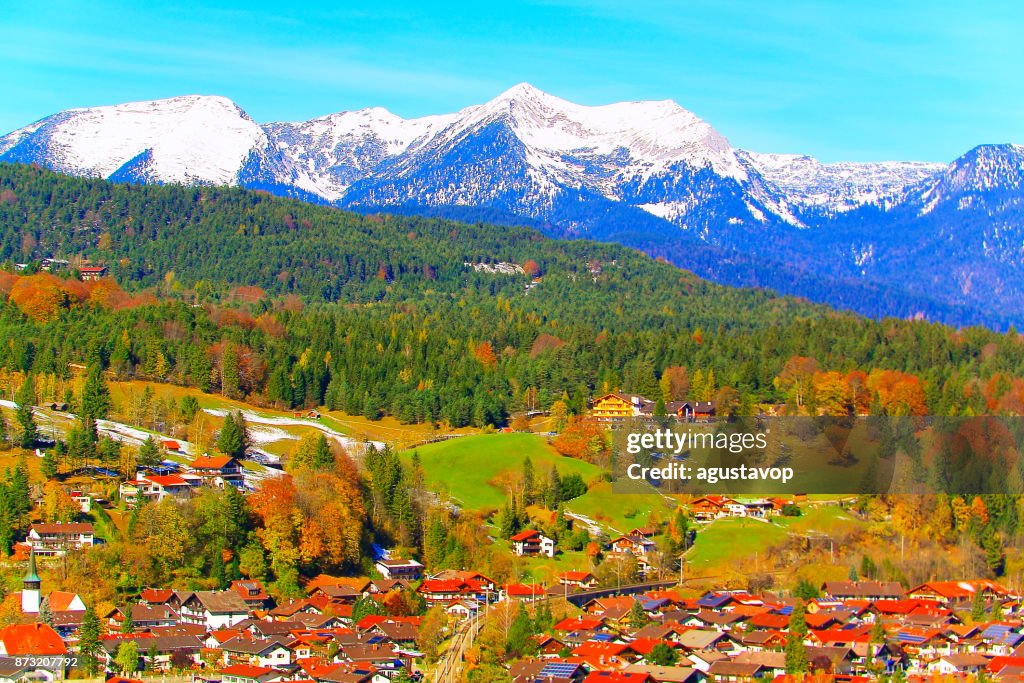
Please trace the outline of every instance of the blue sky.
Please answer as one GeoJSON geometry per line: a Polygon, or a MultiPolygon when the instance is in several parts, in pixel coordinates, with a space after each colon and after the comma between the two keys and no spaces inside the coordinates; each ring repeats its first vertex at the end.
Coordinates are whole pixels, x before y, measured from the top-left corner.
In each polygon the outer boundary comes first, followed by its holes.
{"type": "Polygon", "coordinates": [[[246,3],[5,1],[0,14],[0,130],[7,131],[62,109],[194,93],[228,95],[258,121],[298,120],[347,109],[381,105],[404,117],[451,111],[486,100],[524,80],[548,92],[586,105],[640,99],[672,99],[711,123],[735,145],[759,151],[810,153],[825,161],[899,159],[949,161],[979,143],[1024,141],[1024,46],[1024,2],[765,1],[709,0],[703,2],[568,0],[493,3],[363,2],[246,3]]]}

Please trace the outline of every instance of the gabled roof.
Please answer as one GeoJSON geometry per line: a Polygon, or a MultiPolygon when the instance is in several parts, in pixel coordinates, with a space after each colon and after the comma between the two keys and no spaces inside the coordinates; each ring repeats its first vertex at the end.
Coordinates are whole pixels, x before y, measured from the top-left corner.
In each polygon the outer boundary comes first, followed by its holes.
{"type": "Polygon", "coordinates": [[[190,486],[187,480],[176,474],[170,474],[166,475],[147,475],[144,477],[145,481],[153,483],[165,488],[173,487],[190,486]]]}
{"type": "Polygon", "coordinates": [[[199,591],[195,592],[195,596],[207,611],[213,614],[241,613],[245,615],[250,609],[237,593],[228,589],[227,591],[199,591]]]}
{"type": "Polygon", "coordinates": [[[67,653],[67,649],[59,634],[50,626],[40,623],[10,625],[0,630],[0,640],[3,644],[8,656],[29,655],[58,655],[67,653]]]}
{"type": "Polygon", "coordinates": [[[42,523],[31,525],[30,531],[34,531],[39,534],[56,535],[68,535],[93,534],[95,533],[93,525],[89,523],[42,523]]]}
{"type": "Polygon", "coordinates": [[[232,456],[198,456],[188,465],[192,470],[201,469],[209,469],[220,470],[234,462],[238,462],[232,456]]]}
{"type": "Polygon", "coordinates": [[[54,612],[64,612],[69,610],[72,602],[79,597],[77,593],[62,591],[52,591],[47,598],[50,610],[54,612]]]}
{"type": "Polygon", "coordinates": [[[175,594],[174,590],[170,589],[162,589],[148,588],[141,591],[140,598],[144,601],[151,604],[162,604],[168,602],[175,594]]]}
{"type": "Polygon", "coordinates": [[[989,592],[999,595],[1010,595],[1010,591],[995,581],[984,580],[958,581],[939,581],[927,582],[907,592],[911,594],[919,592],[932,593],[948,599],[963,599],[972,598],[978,591],[989,592]]]}
{"type": "Polygon", "coordinates": [[[517,597],[546,596],[546,588],[539,584],[509,584],[505,586],[505,592],[510,596],[517,597]]]}
{"type": "Polygon", "coordinates": [[[227,675],[245,678],[257,679],[272,673],[273,669],[269,667],[256,666],[247,664],[236,664],[226,667],[219,672],[223,675],[227,675]]]}

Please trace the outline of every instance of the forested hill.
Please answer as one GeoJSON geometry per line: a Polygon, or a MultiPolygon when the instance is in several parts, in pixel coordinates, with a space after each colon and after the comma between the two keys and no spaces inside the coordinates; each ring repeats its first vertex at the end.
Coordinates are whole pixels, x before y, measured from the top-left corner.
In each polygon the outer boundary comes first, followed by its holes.
{"type": "Polygon", "coordinates": [[[28,262],[45,258],[84,257],[109,267],[112,276],[128,291],[177,283],[178,289],[195,291],[201,301],[222,300],[237,286],[258,286],[270,295],[299,294],[308,300],[351,303],[416,302],[486,295],[506,297],[548,319],[585,322],[611,330],[764,325],[824,314],[828,309],[756,291],[718,286],[621,246],[593,242],[551,240],[532,230],[404,216],[366,216],[240,189],[172,186],[140,186],[68,177],[22,165],[0,164],[0,262],[28,262]],[[525,264],[533,260],[543,281],[525,297],[527,278],[476,271],[464,264],[525,264]]]}
{"type": "Polygon", "coordinates": [[[408,421],[447,420],[453,424],[503,424],[514,411],[564,401],[570,411],[582,411],[594,393],[616,388],[648,394],[727,399],[748,409],[757,402],[790,400],[794,386],[812,383],[839,405],[850,395],[883,411],[948,413],[1024,404],[1024,351],[1017,336],[897,320],[875,322],[764,292],[717,286],[619,245],[546,239],[534,231],[411,217],[363,216],[239,189],[138,186],[67,177],[26,166],[0,164],[0,262],[37,264],[42,258],[80,259],[110,267],[111,277],[100,283],[82,284],[64,274],[0,274],[0,369],[51,375],[67,374],[70,362],[100,362],[116,374],[193,385],[234,397],[285,405],[327,405],[373,416],[388,412],[408,421]]]}

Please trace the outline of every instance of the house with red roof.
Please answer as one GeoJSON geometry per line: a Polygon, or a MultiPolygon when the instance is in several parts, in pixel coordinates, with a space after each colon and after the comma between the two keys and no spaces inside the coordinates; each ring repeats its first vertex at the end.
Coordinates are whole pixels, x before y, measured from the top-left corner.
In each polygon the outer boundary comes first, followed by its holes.
{"type": "Polygon", "coordinates": [[[596,576],[590,572],[586,571],[570,571],[562,573],[558,577],[559,585],[579,590],[588,590],[597,586],[598,580],[596,576]]]}
{"type": "Polygon", "coordinates": [[[536,530],[529,529],[520,532],[512,536],[510,540],[514,554],[521,557],[526,556],[545,556],[550,558],[554,557],[556,550],[555,541],[536,530]]]}
{"type": "Polygon", "coordinates": [[[726,496],[718,495],[708,495],[696,499],[690,502],[687,506],[692,516],[699,521],[707,521],[730,516],[734,505],[742,507],[738,502],[726,496]]]}
{"type": "Polygon", "coordinates": [[[205,455],[194,458],[188,466],[189,472],[202,478],[204,484],[213,486],[222,487],[226,484],[241,485],[243,478],[243,469],[238,460],[229,456],[212,456],[205,455]]]}
{"type": "Polygon", "coordinates": [[[27,542],[38,556],[62,556],[70,550],[77,550],[94,546],[95,531],[93,525],[89,523],[40,523],[31,526],[28,534],[27,542]]]}
{"type": "Polygon", "coordinates": [[[655,679],[649,674],[645,672],[594,671],[593,671],[584,679],[583,683],[654,683],[655,679]]]}
{"type": "Polygon", "coordinates": [[[104,266],[83,266],[79,268],[79,279],[84,282],[95,281],[105,278],[109,270],[104,266]]]}
{"type": "Polygon", "coordinates": [[[234,590],[251,609],[264,609],[270,605],[271,601],[262,584],[259,580],[251,579],[245,580],[235,580],[231,582],[229,589],[234,590]]]}
{"type": "Polygon", "coordinates": [[[200,485],[202,480],[194,475],[184,476],[176,474],[159,475],[149,474],[144,474],[140,472],[135,479],[122,482],[119,487],[119,493],[121,500],[125,502],[127,507],[132,508],[142,499],[147,499],[158,502],[170,497],[180,500],[191,498],[196,487],[200,485]]]}
{"type": "Polygon", "coordinates": [[[478,598],[482,601],[488,598],[488,591],[476,581],[459,579],[427,579],[423,581],[418,589],[419,594],[423,597],[429,606],[442,605],[447,606],[459,601],[478,598]]]}
{"type": "Polygon", "coordinates": [[[247,664],[236,664],[226,667],[220,671],[223,683],[269,683],[272,681],[286,680],[290,675],[276,670],[270,667],[258,666],[247,664]]]}
{"type": "Polygon", "coordinates": [[[975,599],[976,594],[980,593],[986,603],[1016,597],[1006,588],[997,582],[989,580],[971,580],[967,581],[933,581],[922,584],[907,592],[908,597],[934,601],[948,607],[968,607],[975,599]]]}
{"type": "Polygon", "coordinates": [[[0,657],[48,656],[67,655],[68,649],[58,633],[49,625],[41,623],[11,625],[0,629],[0,657]]]}
{"type": "Polygon", "coordinates": [[[517,583],[513,584],[507,584],[503,589],[503,595],[508,599],[530,602],[547,598],[546,588],[539,584],[526,584],[517,583]]]}

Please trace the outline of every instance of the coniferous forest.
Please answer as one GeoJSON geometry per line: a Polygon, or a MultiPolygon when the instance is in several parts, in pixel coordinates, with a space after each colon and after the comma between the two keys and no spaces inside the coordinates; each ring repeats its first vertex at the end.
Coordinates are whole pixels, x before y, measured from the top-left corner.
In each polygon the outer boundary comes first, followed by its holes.
{"type": "Polygon", "coordinates": [[[720,287],[622,246],[548,239],[533,230],[403,216],[354,214],[250,191],[216,187],[138,186],[62,176],[35,167],[0,164],[0,367],[7,371],[64,376],[72,363],[99,365],[118,375],[177,383],[280,407],[324,405],[373,418],[389,413],[406,422],[446,421],[451,425],[504,425],[515,411],[563,402],[569,412],[581,413],[595,393],[618,389],[654,396],[727,399],[740,412],[765,402],[825,402],[845,386],[866,385],[862,403],[875,412],[948,414],[1017,413],[1024,402],[1024,349],[1018,333],[999,334],[980,328],[958,330],[922,321],[870,320],[768,292],[720,287]],[[81,283],[77,270],[85,264],[108,267],[109,277],[81,283]]]}

